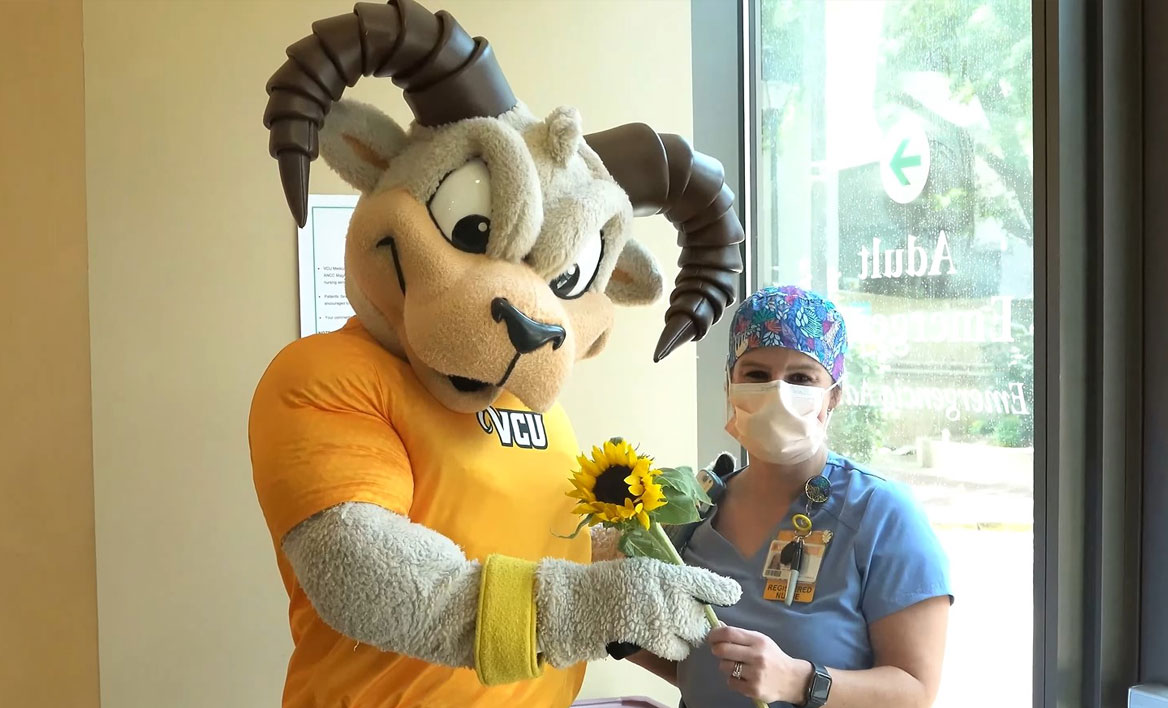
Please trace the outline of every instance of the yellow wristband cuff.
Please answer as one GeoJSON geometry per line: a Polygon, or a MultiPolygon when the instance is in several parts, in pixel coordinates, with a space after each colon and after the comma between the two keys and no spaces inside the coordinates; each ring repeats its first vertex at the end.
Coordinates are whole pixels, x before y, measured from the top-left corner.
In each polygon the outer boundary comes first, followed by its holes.
{"type": "Polygon", "coordinates": [[[535,578],[536,563],[493,554],[487,558],[482,570],[475,641],[475,669],[481,683],[489,686],[539,678],[544,664],[538,655],[536,635],[535,578]]]}

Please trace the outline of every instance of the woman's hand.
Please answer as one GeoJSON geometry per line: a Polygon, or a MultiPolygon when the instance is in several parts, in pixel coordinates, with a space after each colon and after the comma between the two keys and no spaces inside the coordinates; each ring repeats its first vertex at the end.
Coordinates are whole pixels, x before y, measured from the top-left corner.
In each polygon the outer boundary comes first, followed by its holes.
{"type": "Polygon", "coordinates": [[[730,688],[748,697],[768,703],[780,701],[798,705],[803,703],[813,671],[811,663],[790,657],[767,636],[756,632],[726,626],[722,626],[710,632],[708,639],[713,655],[719,659],[719,668],[726,677],[730,688]],[[740,662],[741,667],[737,678],[734,671],[740,662]]]}

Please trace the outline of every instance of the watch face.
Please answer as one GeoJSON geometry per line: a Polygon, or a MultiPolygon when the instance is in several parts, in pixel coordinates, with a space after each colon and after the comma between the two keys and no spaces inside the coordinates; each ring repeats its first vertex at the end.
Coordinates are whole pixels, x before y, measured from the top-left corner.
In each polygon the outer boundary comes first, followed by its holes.
{"type": "Polygon", "coordinates": [[[813,679],[810,693],[812,698],[821,701],[826,701],[831,684],[831,677],[825,673],[820,673],[817,671],[813,679]]]}
{"type": "Polygon", "coordinates": [[[813,676],[807,691],[806,700],[801,708],[819,708],[825,704],[828,698],[832,681],[831,676],[824,667],[817,664],[812,663],[813,669],[813,676]]]}

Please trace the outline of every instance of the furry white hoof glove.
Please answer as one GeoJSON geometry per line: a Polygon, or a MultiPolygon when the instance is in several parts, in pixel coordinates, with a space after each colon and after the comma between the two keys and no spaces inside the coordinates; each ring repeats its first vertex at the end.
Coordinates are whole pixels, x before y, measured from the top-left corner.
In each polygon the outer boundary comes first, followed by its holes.
{"type": "Polygon", "coordinates": [[[700,568],[671,565],[649,558],[630,558],[583,565],[556,560],[546,560],[540,563],[536,572],[537,634],[539,650],[550,665],[561,668],[607,656],[606,646],[613,642],[631,642],[665,659],[681,660],[706,637],[710,629],[702,603],[718,606],[731,606],[741,598],[741,588],[737,582],[700,568]]]}

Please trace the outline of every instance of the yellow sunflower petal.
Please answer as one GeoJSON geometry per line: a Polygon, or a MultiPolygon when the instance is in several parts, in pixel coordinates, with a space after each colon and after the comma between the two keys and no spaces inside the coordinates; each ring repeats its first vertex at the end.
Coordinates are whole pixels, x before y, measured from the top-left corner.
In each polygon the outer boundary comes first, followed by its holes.
{"type": "Polygon", "coordinates": [[[588,477],[580,479],[573,479],[572,483],[575,489],[591,493],[594,490],[596,482],[596,478],[592,477],[588,477]]]}
{"type": "Polygon", "coordinates": [[[638,496],[644,493],[644,487],[642,479],[634,475],[626,476],[623,481],[628,487],[630,493],[636,496],[638,496]]]}
{"type": "Polygon", "coordinates": [[[637,519],[641,525],[645,530],[649,530],[650,526],[650,520],[648,514],[644,511],[642,511],[637,514],[637,519]]]}
{"type": "Polygon", "coordinates": [[[641,497],[647,509],[652,510],[660,507],[666,505],[667,501],[665,497],[663,489],[658,485],[654,483],[647,483],[645,492],[641,497]]]}
{"type": "Polygon", "coordinates": [[[586,477],[593,478],[598,477],[606,467],[602,467],[597,461],[586,459],[584,459],[581,464],[581,474],[586,477]]]}
{"type": "Polygon", "coordinates": [[[593,446],[592,451],[592,460],[596,468],[600,471],[607,469],[609,465],[609,461],[605,451],[598,447],[593,446]]]}
{"type": "Polygon", "coordinates": [[[633,511],[622,506],[603,502],[598,502],[593,505],[597,508],[596,517],[611,523],[620,523],[625,521],[632,516],[633,511]]]}
{"type": "Polygon", "coordinates": [[[652,503],[658,506],[664,505],[667,501],[666,496],[659,489],[651,493],[647,492],[642,498],[648,503],[652,503]]]}
{"type": "Polygon", "coordinates": [[[667,503],[665,499],[650,499],[646,498],[643,504],[645,511],[654,511],[666,505],[667,503]]]}
{"type": "Polygon", "coordinates": [[[652,476],[645,474],[647,475],[639,475],[639,481],[641,485],[646,491],[647,494],[652,489],[660,489],[659,485],[657,484],[652,476]]]}
{"type": "Polygon", "coordinates": [[[625,455],[621,446],[613,443],[608,440],[604,445],[604,449],[609,466],[624,464],[625,455]]]}

